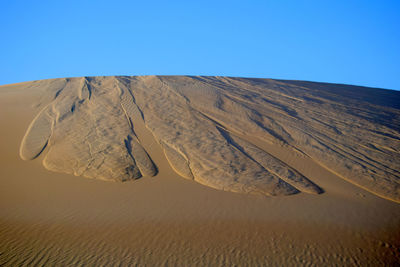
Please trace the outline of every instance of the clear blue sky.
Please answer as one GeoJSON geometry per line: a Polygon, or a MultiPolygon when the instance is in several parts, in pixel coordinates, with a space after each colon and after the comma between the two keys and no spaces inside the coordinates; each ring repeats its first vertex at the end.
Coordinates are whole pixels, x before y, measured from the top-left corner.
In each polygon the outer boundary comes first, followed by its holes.
{"type": "Polygon", "coordinates": [[[49,78],[102,75],[213,75],[291,79],[344,83],[400,90],[400,0],[375,0],[367,1],[337,0],[301,1],[269,0],[259,1],[217,1],[117,1],[0,1],[0,84],[4,84],[49,78]]]}

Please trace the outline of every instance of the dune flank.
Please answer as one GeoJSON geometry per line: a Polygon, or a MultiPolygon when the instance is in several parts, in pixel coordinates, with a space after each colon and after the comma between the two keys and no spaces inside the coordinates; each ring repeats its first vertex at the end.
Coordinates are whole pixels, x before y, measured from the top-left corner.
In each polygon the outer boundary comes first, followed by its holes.
{"type": "Polygon", "coordinates": [[[110,181],[126,181],[156,175],[158,170],[135,131],[135,125],[143,123],[162,148],[170,165],[180,176],[220,190],[267,195],[289,195],[301,192],[317,194],[325,191],[318,184],[299,172],[278,155],[256,145],[260,142],[287,149],[305,158],[309,158],[336,175],[381,197],[400,202],[400,154],[400,92],[354,86],[295,81],[217,77],[163,76],[112,76],[56,79],[24,83],[24,87],[43,90],[43,96],[39,104],[41,110],[29,127],[21,143],[20,156],[27,161],[44,154],[43,165],[49,170],[110,181]]]}

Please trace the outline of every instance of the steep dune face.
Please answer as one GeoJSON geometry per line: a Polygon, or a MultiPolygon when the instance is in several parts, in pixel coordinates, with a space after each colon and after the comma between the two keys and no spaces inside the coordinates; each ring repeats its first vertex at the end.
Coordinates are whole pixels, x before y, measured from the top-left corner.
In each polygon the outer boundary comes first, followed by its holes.
{"type": "Polygon", "coordinates": [[[122,181],[139,178],[143,175],[155,175],[156,171],[155,167],[135,136],[129,116],[130,113],[135,112],[135,105],[129,90],[118,84],[118,79],[107,79],[99,81],[95,79],[84,78],[80,79],[66,79],[60,88],[49,87],[50,91],[56,90],[55,99],[45,106],[32,123],[22,141],[20,154],[23,159],[33,159],[39,155],[46,145],[49,151],[43,161],[44,166],[50,170],[70,173],[76,175],[81,175],[91,178],[122,181]]]}
{"type": "Polygon", "coordinates": [[[259,142],[289,149],[304,157],[308,157],[337,175],[378,195],[396,201],[400,201],[400,153],[400,92],[351,86],[291,81],[218,77],[138,76],[134,77],[100,77],[45,80],[26,84],[26,86],[42,88],[45,93],[41,103],[42,109],[29,127],[21,145],[20,154],[23,159],[32,159],[48,151],[42,163],[48,169],[97,179],[123,181],[157,174],[157,168],[134,130],[138,123],[143,122],[164,151],[167,159],[174,170],[183,177],[221,190],[268,195],[288,195],[302,192],[318,194],[324,191],[316,183],[290,166],[280,157],[259,146],[259,142]]]}

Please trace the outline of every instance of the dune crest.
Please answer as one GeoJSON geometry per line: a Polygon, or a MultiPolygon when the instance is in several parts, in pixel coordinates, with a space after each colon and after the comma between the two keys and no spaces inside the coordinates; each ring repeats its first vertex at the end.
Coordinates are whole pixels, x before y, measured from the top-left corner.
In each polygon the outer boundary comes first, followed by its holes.
{"type": "Polygon", "coordinates": [[[400,202],[400,173],[398,169],[400,165],[400,92],[352,86],[293,81],[216,77],[162,76],[142,76],[122,77],[92,77],[46,80],[35,82],[35,87],[46,87],[46,96],[39,105],[43,108],[30,125],[21,143],[20,154],[23,159],[33,159],[47,151],[42,164],[49,170],[104,180],[122,181],[157,175],[157,168],[135,132],[135,123],[141,119],[162,148],[170,165],[180,176],[220,190],[267,195],[287,195],[303,192],[317,194],[324,192],[316,183],[253,142],[254,138],[263,142],[288,148],[307,157],[346,180],[362,187],[382,197],[400,202]]]}

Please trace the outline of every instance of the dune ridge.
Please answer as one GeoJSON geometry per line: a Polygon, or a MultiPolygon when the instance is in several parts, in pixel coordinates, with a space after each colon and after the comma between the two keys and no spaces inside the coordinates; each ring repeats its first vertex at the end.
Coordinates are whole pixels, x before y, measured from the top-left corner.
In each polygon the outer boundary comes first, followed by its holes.
{"type": "Polygon", "coordinates": [[[304,157],[308,157],[346,180],[380,196],[400,203],[399,169],[400,163],[400,92],[361,87],[296,81],[219,77],[165,76],[111,76],[56,79],[24,83],[24,87],[41,88],[45,94],[39,104],[43,108],[30,125],[20,146],[20,156],[24,159],[33,159],[46,152],[43,163],[47,169],[92,178],[115,181],[124,181],[157,174],[157,169],[135,132],[135,123],[141,119],[163,149],[170,165],[181,176],[220,190],[267,195],[288,195],[302,192],[318,194],[323,192],[323,188],[280,159],[251,141],[255,138],[263,142],[290,149],[304,157]]]}

